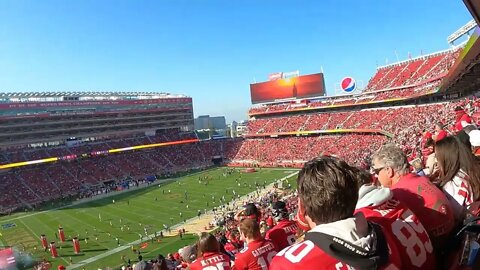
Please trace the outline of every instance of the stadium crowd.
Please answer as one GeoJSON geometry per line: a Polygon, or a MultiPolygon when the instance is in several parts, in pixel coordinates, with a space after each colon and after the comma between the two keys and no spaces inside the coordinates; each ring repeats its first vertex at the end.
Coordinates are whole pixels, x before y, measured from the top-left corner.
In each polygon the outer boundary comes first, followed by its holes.
{"type": "Polygon", "coordinates": [[[477,254],[479,235],[477,222],[480,211],[480,161],[476,155],[480,147],[480,130],[464,121],[467,117],[459,116],[461,128],[454,134],[449,135],[439,132],[428,139],[432,144],[424,143],[425,148],[434,147],[430,155],[435,155],[434,167],[428,168],[421,163],[414,166],[402,148],[394,144],[384,144],[371,155],[367,170],[349,164],[340,158],[322,155],[305,162],[297,177],[296,190],[283,191],[277,188],[280,181],[271,189],[260,192],[260,188],[245,200],[240,208],[230,208],[230,204],[217,214],[214,222],[221,228],[213,234],[202,232],[197,243],[185,247],[167,257],[159,256],[164,264],[155,268],[155,259],[148,264],[141,261],[124,269],[271,269],[275,270],[308,269],[478,269],[480,265],[477,254]],[[461,138],[466,133],[469,144],[461,138]]]}
{"type": "MultiPolygon", "coordinates": [[[[70,196],[77,196],[82,192],[82,197],[95,191],[109,188],[112,182],[119,185],[128,178],[137,181],[141,181],[148,177],[160,177],[193,169],[211,166],[213,157],[221,157],[232,160],[238,149],[240,140],[207,141],[194,143],[153,148],[149,150],[126,152],[115,154],[103,154],[86,158],[81,158],[73,160],[66,160],[49,164],[30,166],[0,173],[1,185],[5,188],[0,200],[0,213],[8,213],[20,207],[37,205],[43,202],[70,196]],[[198,155],[190,155],[190,153],[198,153],[198,155]]],[[[36,150],[41,153],[68,153],[69,155],[87,153],[109,149],[113,147],[127,147],[134,139],[137,145],[141,143],[139,138],[99,143],[71,148],[64,147],[47,149],[31,150],[23,156],[20,151],[4,153],[3,157],[10,161],[25,161],[18,156],[45,158],[40,154],[34,154],[36,150]]],[[[166,141],[166,137],[154,138],[143,138],[151,143],[166,141]]],[[[168,141],[179,139],[181,137],[169,137],[168,141]]]]}
{"type": "MultiPolygon", "coordinates": [[[[449,102],[346,111],[301,114],[253,119],[249,121],[247,139],[212,140],[154,148],[147,150],[106,154],[107,149],[196,138],[194,134],[168,130],[156,135],[130,138],[112,138],[78,146],[31,149],[11,149],[0,153],[0,164],[40,159],[55,156],[76,156],[53,163],[29,166],[0,173],[0,212],[7,213],[24,206],[33,207],[44,202],[68,196],[79,198],[91,197],[142,184],[156,178],[211,165],[212,159],[222,157],[230,166],[289,167],[301,168],[295,189],[278,189],[279,181],[272,189],[258,186],[255,194],[235,201],[217,209],[212,224],[221,228],[213,233],[200,233],[198,243],[148,261],[139,255],[137,262],[126,264],[122,269],[190,269],[194,270],[263,269],[283,270],[298,269],[467,269],[477,269],[478,231],[475,217],[479,215],[480,185],[480,157],[479,98],[449,102]],[[332,131],[350,129],[357,132],[326,135],[315,133],[283,136],[282,132],[332,131]]],[[[249,113],[279,113],[298,109],[377,102],[395,98],[408,98],[432,92],[457,58],[459,49],[379,68],[362,95],[314,100],[309,103],[281,104],[252,108],[249,113]]]]}
{"type": "Polygon", "coordinates": [[[417,58],[379,68],[372,78],[371,78],[362,94],[344,97],[331,97],[314,100],[307,104],[286,103],[282,104],[254,107],[249,110],[249,114],[253,115],[261,113],[285,112],[298,109],[313,108],[318,108],[342,105],[350,105],[373,102],[384,101],[395,98],[411,98],[429,93],[434,91],[460,54],[463,49],[460,48],[417,58]]]}
{"type": "Polygon", "coordinates": [[[42,202],[67,196],[74,196],[80,192],[101,189],[113,180],[119,182],[128,178],[139,180],[149,176],[161,176],[211,165],[213,157],[222,157],[235,166],[295,167],[300,168],[303,163],[320,154],[326,154],[338,156],[352,164],[364,167],[366,158],[381,145],[389,141],[397,143],[407,152],[410,160],[417,158],[427,137],[436,132],[435,127],[441,125],[440,130],[453,135],[458,129],[455,108],[469,116],[469,123],[478,124],[480,103],[477,98],[454,102],[413,106],[393,107],[346,112],[319,113],[251,120],[248,125],[248,135],[264,135],[271,133],[321,130],[350,129],[370,129],[376,132],[366,134],[350,133],[339,135],[304,136],[254,137],[243,140],[212,140],[188,144],[167,146],[148,150],[126,152],[106,155],[104,150],[142,144],[193,138],[191,133],[180,134],[169,132],[153,137],[141,137],[104,141],[71,148],[64,147],[46,148],[24,151],[19,150],[3,152],[0,156],[6,163],[62,155],[76,155],[81,158],[84,153],[102,153],[94,156],[11,170],[1,174],[2,182],[7,188],[2,198],[1,211],[7,213],[21,206],[34,206],[42,202]],[[385,131],[395,135],[392,139],[378,134],[378,130],[385,131]]]}

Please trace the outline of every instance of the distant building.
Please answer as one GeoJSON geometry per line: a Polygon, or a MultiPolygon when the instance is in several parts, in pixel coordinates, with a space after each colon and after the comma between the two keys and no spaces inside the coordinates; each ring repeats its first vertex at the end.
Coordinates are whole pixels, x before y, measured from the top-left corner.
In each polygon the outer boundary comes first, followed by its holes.
{"type": "Polygon", "coordinates": [[[224,130],[226,127],[226,121],[224,116],[219,116],[211,117],[208,115],[201,115],[194,119],[194,129],[197,130],[205,130],[209,129],[216,130],[224,130]]]}
{"type": "Polygon", "coordinates": [[[237,137],[237,129],[238,123],[235,121],[231,121],[233,122],[227,125],[227,129],[226,136],[229,137],[233,138],[237,137]]]}
{"type": "Polygon", "coordinates": [[[236,131],[236,137],[242,137],[243,135],[247,133],[247,123],[249,122],[245,121],[241,121],[237,124],[236,131]]]}

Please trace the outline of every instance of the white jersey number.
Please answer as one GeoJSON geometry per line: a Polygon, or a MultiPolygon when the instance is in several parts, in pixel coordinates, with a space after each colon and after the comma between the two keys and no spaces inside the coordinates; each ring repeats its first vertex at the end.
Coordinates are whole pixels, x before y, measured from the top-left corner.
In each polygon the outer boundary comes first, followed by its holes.
{"type": "Polygon", "coordinates": [[[403,213],[402,216],[393,223],[392,224],[392,230],[395,235],[406,249],[406,251],[410,259],[411,263],[415,266],[420,267],[426,262],[428,254],[433,252],[433,247],[431,242],[428,237],[428,241],[424,242],[419,238],[417,234],[427,234],[425,229],[422,224],[416,223],[413,219],[413,213],[409,210],[403,213]]]}
{"type": "Polygon", "coordinates": [[[277,256],[283,256],[291,262],[293,263],[297,263],[301,261],[314,247],[315,246],[312,241],[308,241],[308,240],[293,246],[289,247],[288,247],[284,249],[277,254],[277,256]],[[301,248],[301,251],[297,253],[299,254],[294,255],[292,254],[296,251],[301,248]]]}

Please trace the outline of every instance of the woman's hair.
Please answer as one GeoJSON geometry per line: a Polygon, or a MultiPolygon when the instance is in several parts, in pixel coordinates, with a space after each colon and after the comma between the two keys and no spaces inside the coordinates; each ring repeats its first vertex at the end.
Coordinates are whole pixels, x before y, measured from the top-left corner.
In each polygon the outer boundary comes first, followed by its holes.
{"type": "Polygon", "coordinates": [[[209,252],[220,252],[220,247],[219,243],[216,238],[216,237],[209,233],[203,232],[202,232],[200,236],[200,238],[197,245],[198,250],[197,251],[197,258],[201,257],[204,253],[209,252]]]}
{"type": "Polygon", "coordinates": [[[476,201],[480,198],[480,165],[471,152],[464,144],[459,141],[459,139],[453,136],[449,136],[437,142],[435,146],[435,153],[439,167],[439,175],[440,185],[442,186],[453,179],[461,168],[468,176],[467,180],[473,192],[473,196],[476,201]]]}

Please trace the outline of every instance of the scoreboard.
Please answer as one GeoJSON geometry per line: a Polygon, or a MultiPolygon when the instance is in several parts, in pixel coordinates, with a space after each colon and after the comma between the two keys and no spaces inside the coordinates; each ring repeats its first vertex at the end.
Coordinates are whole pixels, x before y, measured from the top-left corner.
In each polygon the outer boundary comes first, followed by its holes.
{"type": "Polygon", "coordinates": [[[251,102],[254,104],[269,102],[281,99],[296,98],[303,98],[325,96],[325,85],[323,73],[318,73],[316,74],[304,75],[302,76],[278,79],[265,82],[250,84],[251,102]]]}

